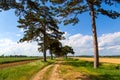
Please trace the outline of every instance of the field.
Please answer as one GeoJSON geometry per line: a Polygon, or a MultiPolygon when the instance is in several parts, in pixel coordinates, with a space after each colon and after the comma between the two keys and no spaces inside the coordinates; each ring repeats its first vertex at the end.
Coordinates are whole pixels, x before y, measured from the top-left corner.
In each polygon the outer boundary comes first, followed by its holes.
{"type": "Polygon", "coordinates": [[[13,62],[23,61],[27,60],[31,60],[38,59],[37,57],[0,57],[0,64],[13,62]]]}
{"type": "MultiPolygon", "coordinates": [[[[49,60],[46,62],[41,61],[43,60],[38,60],[30,62],[25,64],[21,64],[16,66],[11,66],[6,68],[0,69],[0,80],[119,80],[120,78],[120,69],[119,58],[100,58],[100,67],[98,69],[94,69],[93,66],[93,59],[91,58],[81,58],[76,57],[78,58],[70,58],[66,59],[62,58],[59,58],[52,60],[47,59],[49,60]]],[[[1,65],[3,65],[2,63],[1,65]]]]}
{"type": "MultiPolygon", "coordinates": [[[[120,64],[120,58],[110,58],[104,57],[106,58],[99,58],[100,62],[110,63],[119,64],[120,64]]],[[[80,57],[76,59],[91,61],[93,62],[94,58],[91,58],[87,57],[89,58],[83,57],[80,57]]]]}
{"type": "MultiPolygon", "coordinates": [[[[103,63],[100,63],[100,67],[98,69],[94,69],[93,66],[93,62],[91,61],[87,61],[88,59],[87,60],[83,59],[85,60],[77,59],[67,59],[66,62],[65,62],[61,65],[59,69],[60,71],[60,73],[64,80],[75,80],[79,79],[84,80],[120,80],[120,64],[116,64],[114,62],[114,64],[112,63],[113,61],[110,61],[110,63],[105,63],[107,62],[103,63]]],[[[112,58],[110,59],[112,60],[112,58]]]]}
{"type": "Polygon", "coordinates": [[[30,80],[30,78],[34,75],[40,70],[44,67],[48,65],[53,63],[54,61],[49,60],[48,62],[44,62],[40,60],[35,60],[37,61],[30,62],[26,64],[22,64],[15,66],[8,67],[6,68],[0,69],[0,80],[30,80]]]}

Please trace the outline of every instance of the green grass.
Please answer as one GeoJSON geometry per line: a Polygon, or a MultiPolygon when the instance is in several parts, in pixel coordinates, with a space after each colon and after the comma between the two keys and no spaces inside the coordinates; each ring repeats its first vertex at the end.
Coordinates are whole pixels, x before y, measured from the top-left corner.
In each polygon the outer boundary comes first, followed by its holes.
{"type": "Polygon", "coordinates": [[[100,62],[100,67],[98,69],[94,69],[93,66],[93,62],[86,61],[74,59],[68,59],[64,61],[67,61],[63,63],[61,69],[62,73],[61,71],[62,74],[67,74],[66,70],[70,70],[66,68],[68,67],[67,66],[73,67],[72,68],[73,70],[72,71],[80,72],[81,73],[86,76],[90,78],[90,80],[120,80],[120,65],[116,64],[101,63],[100,62]]]}
{"type": "Polygon", "coordinates": [[[43,80],[49,80],[49,77],[51,77],[47,75],[51,75],[52,69],[53,71],[53,66],[49,67],[51,68],[48,68],[46,72],[44,73],[43,80]]]}
{"type": "Polygon", "coordinates": [[[29,80],[34,74],[47,65],[51,64],[52,63],[56,61],[47,60],[49,61],[45,62],[39,60],[37,61],[26,64],[12,67],[6,68],[0,70],[0,80],[29,80]]]}
{"type": "Polygon", "coordinates": [[[4,58],[0,58],[0,64],[8,63],[13,62],[20,61],[29,60],[38,59],[34,57],[6,57],[4,58]]]}

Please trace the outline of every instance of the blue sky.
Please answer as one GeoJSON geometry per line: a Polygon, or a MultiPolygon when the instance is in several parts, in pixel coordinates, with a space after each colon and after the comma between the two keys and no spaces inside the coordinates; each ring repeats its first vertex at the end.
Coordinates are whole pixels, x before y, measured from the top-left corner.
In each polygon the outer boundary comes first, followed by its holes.
{"type": "MultiPolygon", "coordinates": [[[[120,21],[119,23],[120,18],[118,19],[112,19],[108,17],[103,15],[99,15],[97,19],[96,18],[96,23],[98,36],[102,36],[100,35],[107,33],[119,32],[120,30],[120,26],[119,28],[120,21]]],[[[80,20],[80,22],[74,26],[73,25],[69,25],[65,26],[63,24],[64,27],[59,28],[63,30],[66,31],[67,31],[72,34],[81,33],[85,35],[92,35],[92,33],[91,29],[92,31],[91,26],[91,18],[89,14],[90,13],[86,13],[84,14],[83,14],[79,16],[80,20]]]]}
{"type": "Polygon", "coordinates": [[[1,23],[0,27],[0,31],[1,35],[0,33],[0,38],[8,38],[12,39],[16,41],[17,40],[19,40],[18,36],[16,35],[20,33],[20,29],[17,28],[18,23],[17,22],[18,19],[15,15],[14,10],[8,10],[10,11],[6,11],[0,12],[0,25],[1,23]]]}
{"type": "MultiPolygon", "coordinates": [[[[15,16],[14,11],[15,10],[8,10],[10,11],[6,11],[0,12],[0,48],[0,55],[4,54],[5,55],[12,55],[16,54],[29,55],[42,55],[37,52],[37,47],[35,43],[28,43],[16,44],[23,35],[23,30],[20,29],[16,27],[18,25],[17,20],[19,19],[15,16]]],[[[74,25],[68,25],[66,26],[62,25],[58,25],[60,26],[60,30],[65,32],[66,40],[62,41],[63,45],[68,45],[72,46],[75,51],[76,55],[93,55],[93,51],[92,34],[91,23],[91,19],[88,12],[79,16],[80,20],[81,21],[77,24],[73,26],[74,25]]],[[[115,20],[109,18],[101,15],[100,14],[96,20],[97,27],[98,39],[99,45],[100,55],[109,55],[107,54],[114,55],[120,55],[120,18],[115,20]]]]}

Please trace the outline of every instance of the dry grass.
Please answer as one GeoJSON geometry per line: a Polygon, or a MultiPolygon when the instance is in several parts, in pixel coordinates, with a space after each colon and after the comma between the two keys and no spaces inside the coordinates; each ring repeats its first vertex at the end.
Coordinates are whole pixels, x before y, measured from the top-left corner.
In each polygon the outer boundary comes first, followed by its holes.
{"type": "MultiPolygon", "coordinates": [[[[120,58],[99,58],[100,62],[112,63],[116,64],[120,64],[120,58]]],[[[95,59],[93,58],[83,58],[81,57],[77,59],[83,60],[92,61],[95,59]]]]}
{"type": "Polygon", "coordinates": [[[75,67],[69,65],[65,65],[61,64],[59,68],[60,72],[60,76],[64,79],[62,80],[90,80],[87,76],[78,71],[75,67]]]}

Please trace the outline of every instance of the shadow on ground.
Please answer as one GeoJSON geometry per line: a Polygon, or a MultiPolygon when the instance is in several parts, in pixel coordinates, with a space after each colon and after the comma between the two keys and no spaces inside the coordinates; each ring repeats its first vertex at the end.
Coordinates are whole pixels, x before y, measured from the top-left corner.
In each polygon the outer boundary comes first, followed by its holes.
{"type": "MultiPolygon", "coordinates": [[[[84,67],[84,70],[82,70],[85,74],[87,76],[91,79],[89,80],[120,80],[120,65],[116,65],[118,66],[112,64],[110,65],[104,65],[101,63],[100,62],[100,67],[98,69],[94,69],[93,66],[93,62],[85,61],[81,60],[81,61],[77,59],[66,59],[65,61],[67,62],[63,62],[60,64],[65,65],[69,65],[73,67],[78,68],[80,69],[84,67]]],[[[85,79],[80,79],[83,80],[85,79]]]]}

